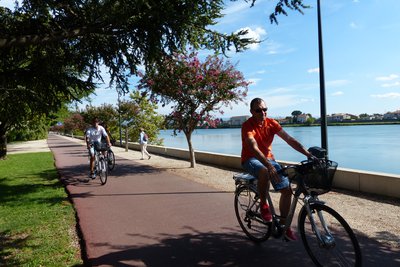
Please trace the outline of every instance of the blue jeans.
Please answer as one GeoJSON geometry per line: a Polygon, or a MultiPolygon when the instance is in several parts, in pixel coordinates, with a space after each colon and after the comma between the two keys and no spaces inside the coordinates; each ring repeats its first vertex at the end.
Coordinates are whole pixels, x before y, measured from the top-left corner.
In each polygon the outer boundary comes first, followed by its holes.
{"type": "MultiPolygon", "coordinates": [[[[253,157],[242,163],[242,167],[249,173],[254,176],[258,178],[259,172],[261,169],[266,168],[257,158],[253,157]]],[[[289,187],[289,181],[288,177],[283,175],[280,171],[282,169],[280,165],[274,160],[270,159],[268,159],[269,161],[274,167],[278,173],[279,177],[280,177],[281,181],[278,183],[270,179],[270,181],[273,187],[276,191],[289,187]]]]}

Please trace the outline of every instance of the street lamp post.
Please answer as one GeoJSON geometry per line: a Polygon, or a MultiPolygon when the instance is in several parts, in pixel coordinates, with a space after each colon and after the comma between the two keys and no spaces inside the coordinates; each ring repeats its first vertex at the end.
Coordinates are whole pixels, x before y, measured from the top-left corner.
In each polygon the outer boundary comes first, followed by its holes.
{"type": "Polygon", "coordinates": [[[319,58],[319,67],[320,89],[320,108],[321,130],[321,147],[327,150],[327,155],[328,155],[327,132],[326,108],[325,86],[324,69],[323,53],[322,34],[321,15],[320,4],[320,0],[317,0],[317,6],[318,28],[318,36],[319,58]]]}
{"type": "Polygon", "coordinates": [[[119,91],[117,87],[118,97],[118,106],[119,122],[119,133],[120,147],[122,147],[122,135],[121,120],[120,100],[120,96],[121,94],[120,89],[119,91]]]}

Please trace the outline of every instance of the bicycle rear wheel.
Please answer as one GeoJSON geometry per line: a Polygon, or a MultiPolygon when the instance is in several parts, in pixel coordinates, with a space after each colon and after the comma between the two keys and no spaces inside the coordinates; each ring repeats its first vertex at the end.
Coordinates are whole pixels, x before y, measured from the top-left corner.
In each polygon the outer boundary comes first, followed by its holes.
{"type": "Polygon", "coordinates": [[[107,152],[108,166],[109,171],[112,171],[114,169],[115,165],[115,158],[114,154],[112,150],[110,150],[107,152]]]}
{"type": "Polygon", "coordinates": [[[361,251],[357,240],[352,230],[346,221],[336,211],[329,207],[322,204],[314,203],[310,205],[310,207],[315,224],[315,228],[314,229],[308,217],[306,209],[304,207],[300,212],[298,224],[301,237],[306,250],[313,261],[317,266],[361,266],[361,251]],[[316,231],[319,231],[322,238],[322,242],[317,238],[316,231]]]}
{"type": "Polygon", "coordinates": [[[234,201],[235,212],[236,216],[241,228],[248,238],[255,242],[261,242],[266,240],[270,237],[271,233],[271,223],[267,223],[261,218],[260,209],[260,203],[256,189],[246,186],[241,186],[236,189],[234,201]]]}
{"type": "Polygon", "coordinates": [[[107,162],[105,158],[103,157],[102,156],[99,160],[99,174],[100,180],[102,185],[106,184],[108,175],[108,171],[107,162]]]}

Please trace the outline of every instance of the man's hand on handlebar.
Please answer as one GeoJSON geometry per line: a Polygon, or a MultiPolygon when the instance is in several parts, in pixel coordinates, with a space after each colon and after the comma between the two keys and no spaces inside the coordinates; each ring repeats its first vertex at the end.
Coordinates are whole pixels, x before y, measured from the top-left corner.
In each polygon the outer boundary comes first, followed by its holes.
{"type": "Polygon", "coordinates": [[[308,160],[310,160],[314,162],[318,162],[319,160],[317,157],[311,154],[310,155],[309,157],[308,155],[308,160]]]}
{"type": "Polygon", "coordinates": [[[92,146],[93,148],[93,143],[87,142],[87,147],[88,151],[92,146]]]}

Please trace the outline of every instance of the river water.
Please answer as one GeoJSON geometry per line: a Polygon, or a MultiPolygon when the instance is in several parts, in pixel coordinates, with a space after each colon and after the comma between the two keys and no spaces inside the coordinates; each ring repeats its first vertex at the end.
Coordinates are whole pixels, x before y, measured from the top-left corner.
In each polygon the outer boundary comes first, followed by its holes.
{"type": "MultiPolygon", "coordinates": [[[[400,125],[364,125],[362,126],[328,126],[328,141],[329,159],[339,162],[339,167],[370,171],[382,172],[394,174],[400,174],[400,125]]],[[[203,129],[195,130],[192,136],[192,142],[195,150],[225,154],[240,155],[241,151],[241,132],[240,128],[233,128],[231,129],[203,129]]],[[[283,127],[286,131],[300,142],[306,147],[317,146],[321,146],[321,127],[283,127]]],[[[292,161],[296,162],[304,160],[304,156],[291,148],[283,140],[276,136],[273,143],[273,151],[277,160],[292,161]]],[[[187,149],[188,147],[185,135],[181,133],[176,136],[172,136],[172,130],[164,130],[160,132],[159,138],[164,138],[164,145],[168,147],[181,148],[187,149]]]]}

